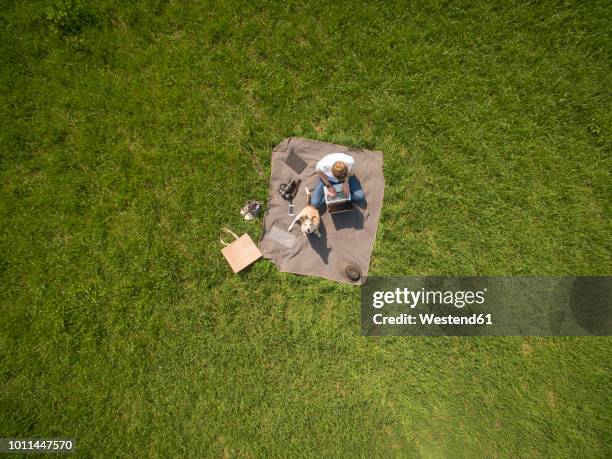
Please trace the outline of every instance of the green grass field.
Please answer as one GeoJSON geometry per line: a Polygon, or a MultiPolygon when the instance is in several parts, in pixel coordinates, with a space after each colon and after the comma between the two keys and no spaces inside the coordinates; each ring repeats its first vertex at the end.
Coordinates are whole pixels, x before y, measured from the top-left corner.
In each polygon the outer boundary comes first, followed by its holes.
{"type": "Polygon", "coordinates": [[[0,134],[0,437],[74,437],[82,457],[295,457],[611,457],[611,338],[366,338],[359,335],[359,288],[279,272],[266,260],[234,276],[220,254],[219,228],[225,225],[258,239],[262,223],[243,221],[237,211],[246,199],[267,199],[271,147],[291,135],[384,151],[387,189],[370,271],[374,275],[520,275],[610,274],[612,270],[611,168],[611,8],[607,1],[579,2],[211,2],[181,1],[103,2],[6,0],[1,9],[0,134]]]}

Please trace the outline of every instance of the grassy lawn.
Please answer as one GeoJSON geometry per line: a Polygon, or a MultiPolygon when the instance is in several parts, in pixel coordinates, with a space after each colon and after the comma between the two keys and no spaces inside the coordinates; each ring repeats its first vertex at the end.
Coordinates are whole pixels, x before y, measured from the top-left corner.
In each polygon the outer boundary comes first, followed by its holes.
{"type": "Polygon", "coordinates": [[[220,255],[219,228],[225,225],[258,239],[262,224],[243,221],[237,211],[246,199],[266,200],[272,147],[290,135],[384,151],[386,195],[370,271],[372,275],[520,275],[611,274],[611,9],[608,2],[248,2],[144,1],[140,2],[4,1],[0,14],[0,437],[73,437],[82,456],[367,457],[611,457],[611,338],[366,338],[359,336],[359,288],[279,272],[266,260],[235,276],[220,255]]]}

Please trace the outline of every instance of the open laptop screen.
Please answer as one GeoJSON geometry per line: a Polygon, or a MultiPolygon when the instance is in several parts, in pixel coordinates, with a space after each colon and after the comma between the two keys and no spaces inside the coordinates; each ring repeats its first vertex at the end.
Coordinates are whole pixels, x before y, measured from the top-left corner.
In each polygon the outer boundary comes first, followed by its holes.
{"type": "Polygon", "coordinates": [[[338,184],[333,184],[337,196],[333,197],[328,194],[327,189],[325,191],[325,199],[327,204],[333,203],[337,203],[345,201],[351,201],[350,191],[346,196],[342,190],[343,183],[338,184]]]}
{"type": "Polygon", "coordinates": [[[325,196],[327,207],[328,212],[331,214],[341,212],[349,211],[353,209],[353,205],[351,201],[350,191],[346,196],[342,190],[342,183],[338,184],[334,184],[333,186],[336,191],[336,197],[331,197],[325,190],[325,196]]]}

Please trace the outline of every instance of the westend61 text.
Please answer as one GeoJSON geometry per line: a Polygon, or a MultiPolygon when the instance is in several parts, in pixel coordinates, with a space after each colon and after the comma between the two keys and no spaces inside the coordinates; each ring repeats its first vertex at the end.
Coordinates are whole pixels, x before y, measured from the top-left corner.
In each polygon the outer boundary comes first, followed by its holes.
{"type": "Polygon", "coordinates": [[[445,315],[441,316],[434,314],[420,314],[416,315],[403,313],[395,316],[385,316],[382,314],[375,314],[372,318],[374,324],[379,325],[413,325],[417,324],[426,325],[493,325],[491,314],[476,314],[461,316],[445,315]]]}

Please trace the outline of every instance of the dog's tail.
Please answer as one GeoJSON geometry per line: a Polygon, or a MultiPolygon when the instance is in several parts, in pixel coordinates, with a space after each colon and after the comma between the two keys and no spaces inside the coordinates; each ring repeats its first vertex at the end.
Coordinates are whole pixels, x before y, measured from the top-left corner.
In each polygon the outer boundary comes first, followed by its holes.
{"type": "Polygon", "coordinates": [[[310,190],[306,187],[303,188],[305,188],[305,192],[307,197],[307,205],[311,205],[311,194],[310,190]]]}

